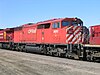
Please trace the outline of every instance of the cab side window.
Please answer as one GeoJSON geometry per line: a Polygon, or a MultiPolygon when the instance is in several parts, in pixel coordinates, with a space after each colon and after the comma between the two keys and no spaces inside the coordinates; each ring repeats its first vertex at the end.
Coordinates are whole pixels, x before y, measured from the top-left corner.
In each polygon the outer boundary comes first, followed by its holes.
{"type": "Polygon", "coordinates": [[[52,28],[60,28],[60,22],[56,22],[52,24],[52,28]]]}
{"type": "Polygon", "coordinates": [[[50,23],[46,23],[48,24],[41,24],[37,26],[37,29],[49,29],[50,27],[50,23]]]}
{"type": "Polygon", "coordinates": [[[62,26],[66,26],[70,25],[70,22],[68,21],[62,21],[62,26]]]}

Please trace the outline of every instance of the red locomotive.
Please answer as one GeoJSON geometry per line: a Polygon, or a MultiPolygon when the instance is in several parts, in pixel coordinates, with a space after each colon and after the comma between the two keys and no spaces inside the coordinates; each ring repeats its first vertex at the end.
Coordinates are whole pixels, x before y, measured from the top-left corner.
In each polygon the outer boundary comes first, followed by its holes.
{"type": "Polygon", "coordinates": [[[14,42],[18,42],[31,43],[36,43],[51,44],[80,44],[84,42],[83,38],[82,37],[82,21],[80,19],[70,18],[62,18],[58,19],[54,19],[45,21],[30,25],[27,24],[22,26],[21,31],[20,28],[15,29],[17,28],[15,28],[14,33],[15,39],[14,37],[14,42]],[[28,37],[23,37],[23,36],[27,36],[28,37]],[[16,37],[19,36],[21,37],[16,37]]]}
{"type": "Polygon", "coordinates": [[[90,44],[94,44],[93,45],[95,44],[100,45],[100,25],[95,25],[97,26],[91,26],[91,30],[90,33],[91,31],[90,35],[91,33],[90,40],[90,44]]]}
{"type": "Polygon", "coordinates": [[[21,26],[13,28],[6,29],[2,30],[0,30],[0,46],[1,48],[5,48],[14,49],[22,51],[35,52],[46,54],[57,56],[62,56],[70,58],[78,58],[76,59],[82,58],[83,60],[83,58],[88,60],[92,60],[96,59],[100,57],[100,51],[95,49],[100,49],[100,46],[98,47],[92,47],[92,45],[90,44],[100,45],[100,40],[97,44],[96,42],[98,41],[96,40],[97,38],[99,41],[100,36],[100,26],[92,26],[91,29],[90,42],[89,39],[89,29],[84,26],[82,20],[78,18],[59,18],[57,19],[53,19],[40,22],[36,23],[33,23],[25,24],[21,26]],[[95,40],[93,41],[94,38],[95,40]],[[98,57],[96,56],[99,55],[98,57]],[[98,34],[98,38],[97,37],[98,34]]]}

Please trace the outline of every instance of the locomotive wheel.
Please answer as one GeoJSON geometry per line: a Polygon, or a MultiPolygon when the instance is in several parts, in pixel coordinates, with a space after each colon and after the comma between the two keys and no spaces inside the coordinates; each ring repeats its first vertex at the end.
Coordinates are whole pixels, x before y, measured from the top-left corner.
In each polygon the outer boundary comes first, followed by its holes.
{"type": "Polygon", "coordinates": [[[60,53],[56,52],[52,54],[55,56],[59,56],[59,54],[60,53]]]}
{"type": "Polygon", "coordinates": [[[22,52],[23,50],[22,46],[19,46],[19,51],[22,52]]]}
{"type": "Polygon", "coordinates": [[[65,56],[66,58],[70,59],[74,58],[71,56],[71,53],[66,53],[65,56]]]}
{"type": "Polygon", "coordinates": [[[88,56],[87,57],[87,61],[92,62],[94,58],[90,55],[88,56]]]}
{"type": "Polygon", "coordinates": [[[59,52],[58,49],[54,49],[55,52],[53,52],[53,56],[59,56],[59,52]]]}
{"type": "Polygon", "coordinates": [[[49,51],[48,54],[52,56],[53,54],[53,53],[49,51]]]}

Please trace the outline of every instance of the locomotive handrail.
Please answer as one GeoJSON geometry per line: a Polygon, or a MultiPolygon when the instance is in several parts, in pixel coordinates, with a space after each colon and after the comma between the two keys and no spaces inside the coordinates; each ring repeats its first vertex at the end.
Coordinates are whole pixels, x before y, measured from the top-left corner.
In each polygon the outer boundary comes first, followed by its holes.
{"type": "Polygon", "coordinates": [[[100,45],[96,45],[84,44],[83,47],[100,47],[100,45]]]}

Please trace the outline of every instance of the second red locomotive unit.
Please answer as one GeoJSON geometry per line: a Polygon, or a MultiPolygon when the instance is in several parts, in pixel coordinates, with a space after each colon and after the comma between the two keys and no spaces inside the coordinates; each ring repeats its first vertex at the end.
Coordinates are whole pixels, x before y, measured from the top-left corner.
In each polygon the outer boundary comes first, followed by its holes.
{"type": "MultiPolygon", "coordinates": [[[[93,39],[98,37],[92,37],[97,35],[97,32],[99,37],[99,32],[94,30],[96,29],[95,27],[91,27],[91,32],[95,34],[91,35],[93,34],[90,35],[91,37],[89,37],[89,30],[87,27],[83,26],[83,23],[81,19],[77,18],[60,18],[56,19],[53,19],[40,22],[36,23],[31,23],[22,25],[22,26],[0,30],[0,47],[2,48],[15,49],[20,51],[33,52],[41,53],[56,56],[61,56],[70,58],[81,59],[93,60],[99,58],[99,56],[97,56],[100,52],[99,50],[93,50],[97,48],[98,47],[92,47],[92,50],[88,50],[91,49],[90,45],[93,46],[92,44],[99,45],[100,45],[100,42],[97,43],[92,40],[93,39]],[[90,42],[89,40],[90,38],[90,42]]],[[[100,31],[99,28],[98,30],[100,31]]],[[[97,41],[96,39],[95,41],[97,41]]],[[[99,48],[100,50],[100,47],[99,48]]]]}

